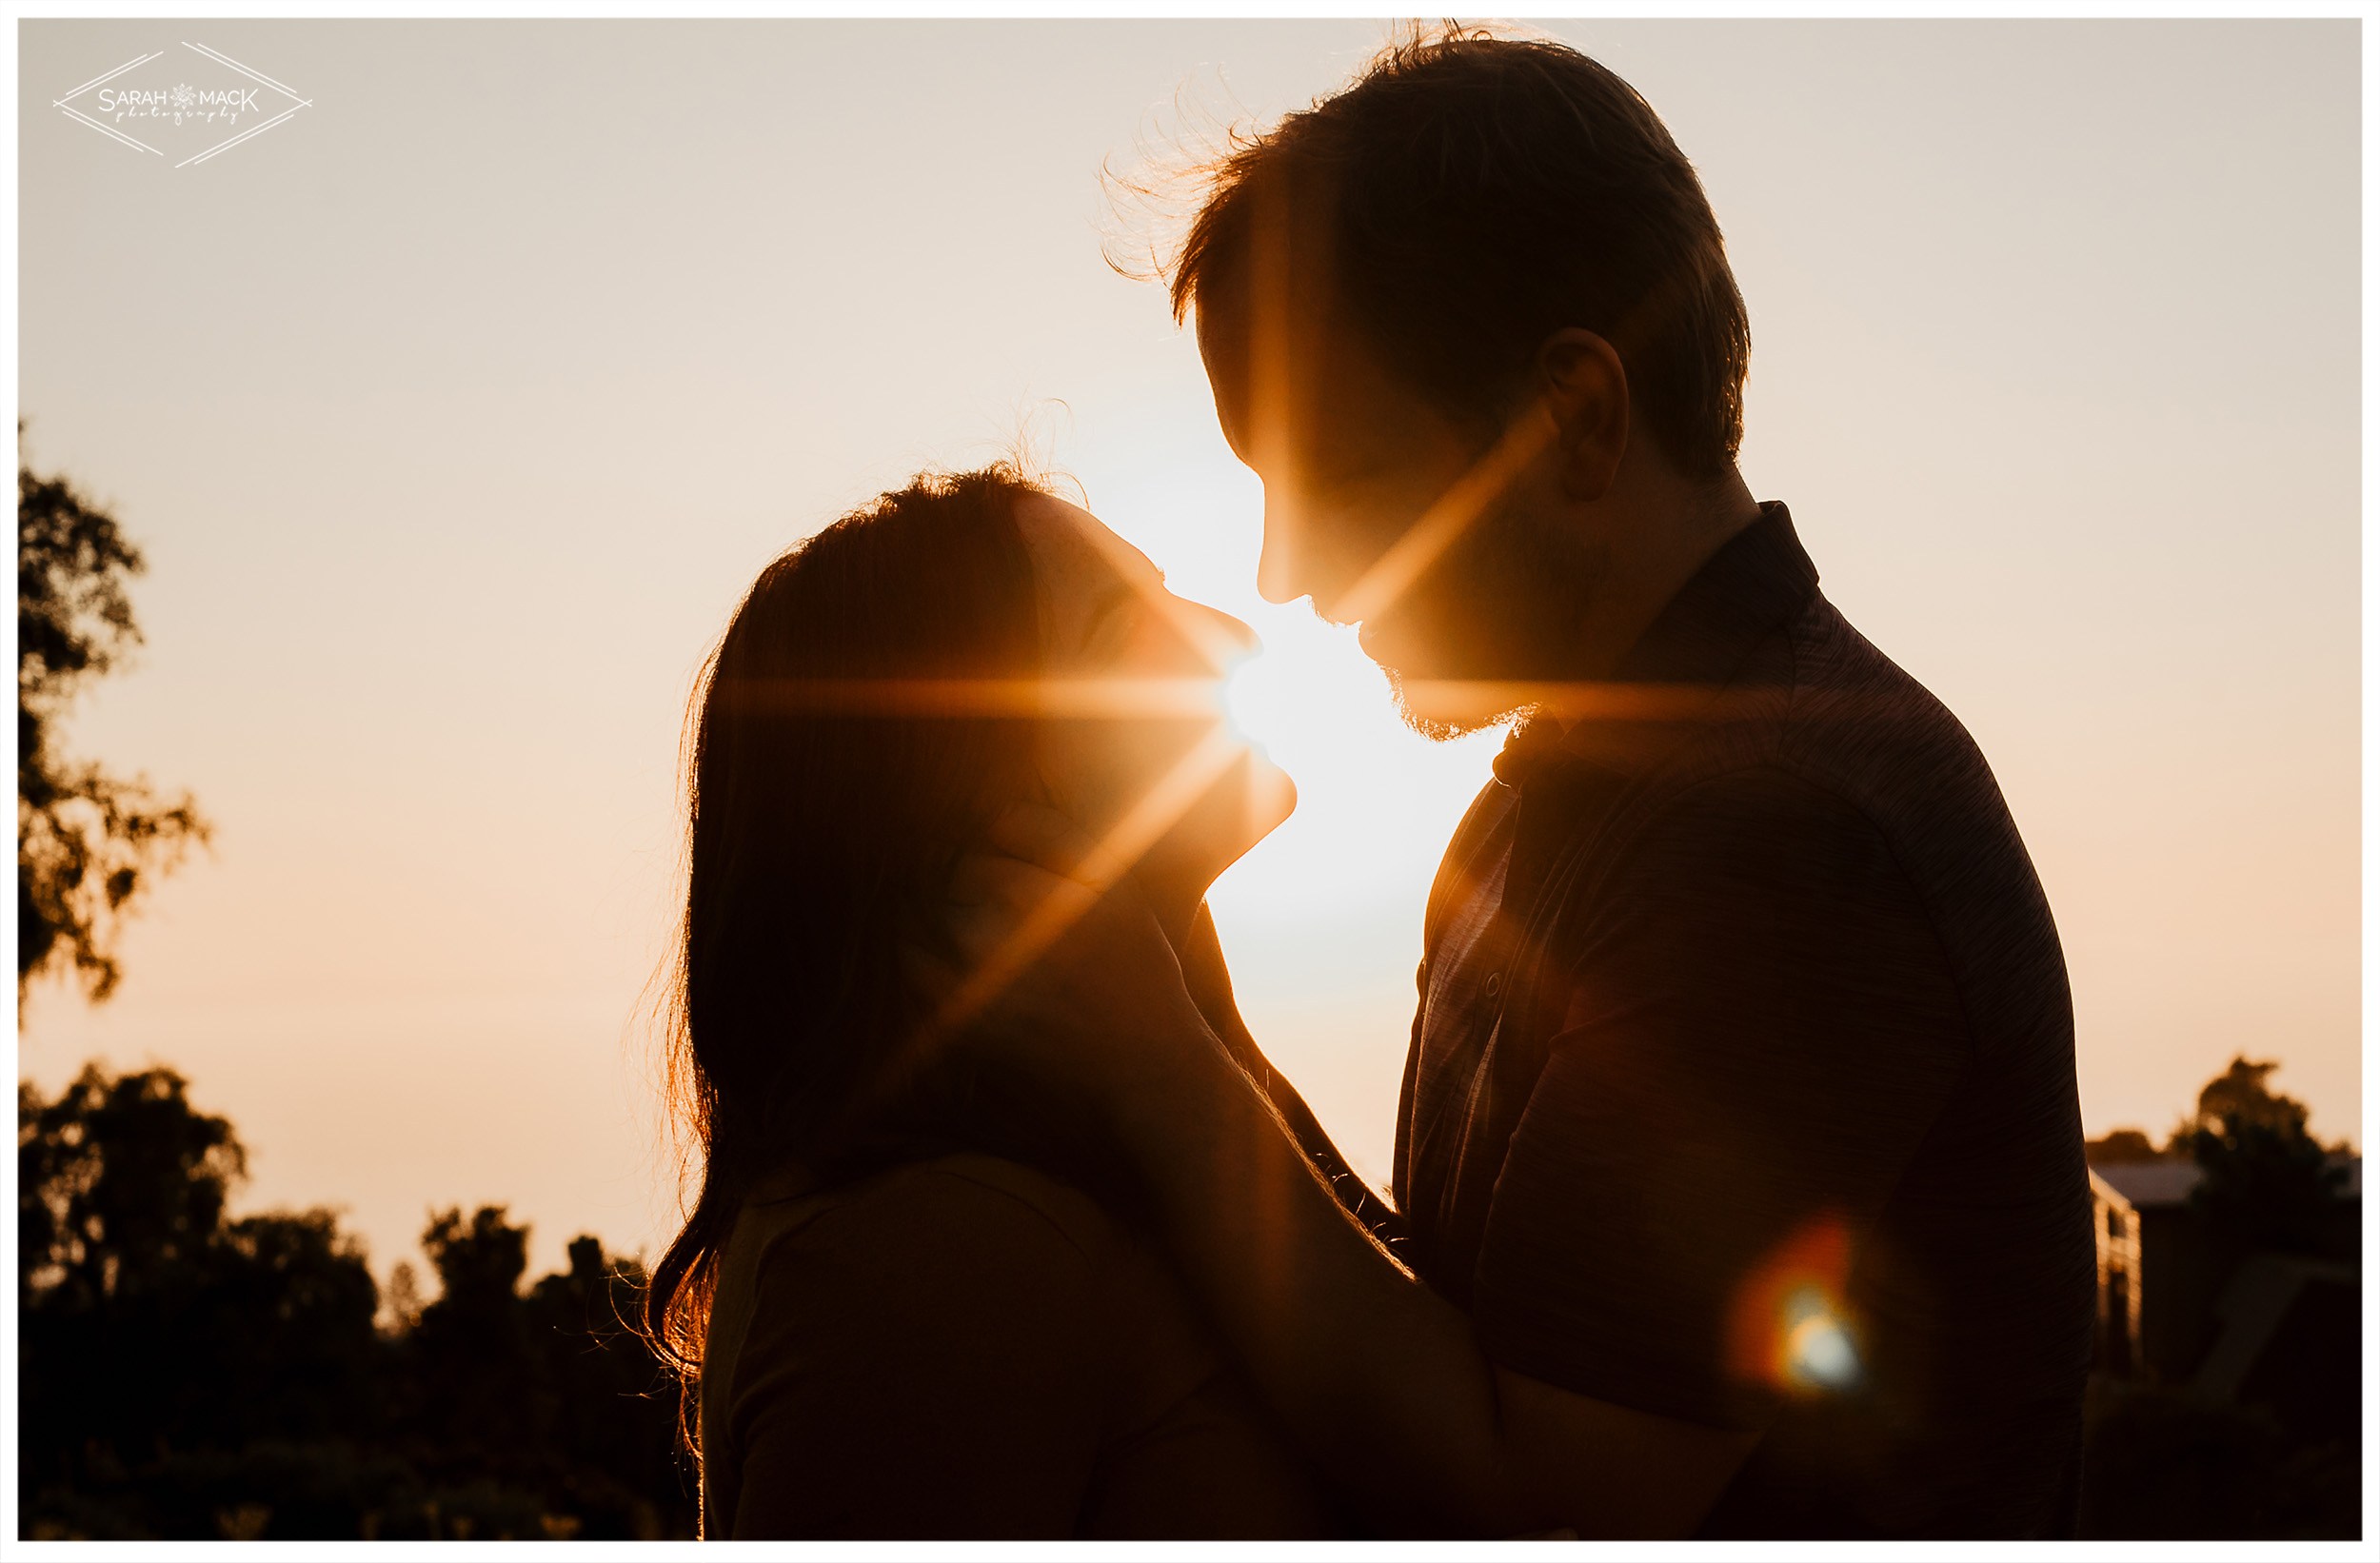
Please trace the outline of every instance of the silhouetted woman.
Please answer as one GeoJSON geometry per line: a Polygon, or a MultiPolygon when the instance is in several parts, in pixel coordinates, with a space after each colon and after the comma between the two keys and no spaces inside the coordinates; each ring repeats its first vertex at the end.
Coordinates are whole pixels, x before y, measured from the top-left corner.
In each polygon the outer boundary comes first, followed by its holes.
{"type": "Polygon", "coordinates": [[[1288,815],[1295,792],[1271,764],[1221,733],[1217,689],[1223,663],[1251,644],[1239,621],[1171,596],[1154,565],[1087,514],[1002,467],[915,485],[839,522],[766,567],[735,616],[698,695],[676,1077],[686,1124],[704,1156],[699,1199],[655,1273],[646,1323],[698,1382],[704,1533],[724,1537],[1310,1536],[1327,1524],[1303,1470],[1129,1219],[1130,1197],[1061,1109],[916,1040],[947,1015],[913,976],[915,950],[952,953],[943,928],[953,866],[1011,804],[1039,801],[1107,834],[1135,863],[1131,880],[1210,989],[1229,993],[1201,900],[1212,879],[1288,815]]]}

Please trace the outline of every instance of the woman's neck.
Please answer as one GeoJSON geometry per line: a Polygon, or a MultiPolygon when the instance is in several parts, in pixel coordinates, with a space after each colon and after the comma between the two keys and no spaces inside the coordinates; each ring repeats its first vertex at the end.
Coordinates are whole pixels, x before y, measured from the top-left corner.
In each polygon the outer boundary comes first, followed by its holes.
{"type": "Polygon", "coordinates": [[[1183,949],[1210,884],[1204,883],[1185,886],[1154,884],[1135,874],[1135,886],[1158,922],[1168,942],[1178,954],[1183,949]]]}

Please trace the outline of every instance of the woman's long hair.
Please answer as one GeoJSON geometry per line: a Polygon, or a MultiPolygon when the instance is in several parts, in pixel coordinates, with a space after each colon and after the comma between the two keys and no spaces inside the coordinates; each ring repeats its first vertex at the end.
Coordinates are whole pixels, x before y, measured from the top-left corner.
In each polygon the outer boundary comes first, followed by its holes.
{"type": "MultiPolygon", "coordinates": [[[[906,947],[950,952],[942,922],[951,869],[1002,808],[1032,790],[1031,722],[986,708],[936,709],[935,689],[1016,687],[1041,671],[1040,604],[1031,563],[1013,516],[1017,502],[1043,490],[1003,464],[960,476],[925,476],[833,524],[768,565],[738,609],[696,695],[690,781],[690,868],[669,1039],[669,1096],[684,1141],[701,1159],[699,1191],[684,1226],[655,1267],[644,1312],[645,1335],[690,1389],[698,1377],[719,1256],[752,1181],[789,1161],[827,1170],[854,1140],[853,1109],[927,1018],[903,963],[906,947]]],[[[682,1414],[682,1431],[695,1444],[698,1418],[682,1414]]]]}

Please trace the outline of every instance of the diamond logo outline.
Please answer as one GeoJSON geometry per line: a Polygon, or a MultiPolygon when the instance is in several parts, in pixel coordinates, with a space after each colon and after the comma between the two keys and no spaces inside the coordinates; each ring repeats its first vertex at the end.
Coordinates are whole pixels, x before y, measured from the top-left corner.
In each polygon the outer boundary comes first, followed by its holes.
{"type": "MultiPolygon", "coordinates": [[[[313,105],[313,101],[284,84],[208,46],[185,40],[181,46],[252,81],[288,101],[288,106],[263,121],[201,149],[171,165],[176,169],[204,162],[284,124],[313,105]]],[[[131,71],[164,57],[169,51],[159,49],[128,61],[52,99],[52,105],[72,121],[82,124],[129,148],[164,158],[168,153],[115,125],[108,124],[74,107],[74,100],[98,89],[131,71]]],[[[175,88],[174,108],[188,110],[190,94],[186,85],[175,88]]]]}

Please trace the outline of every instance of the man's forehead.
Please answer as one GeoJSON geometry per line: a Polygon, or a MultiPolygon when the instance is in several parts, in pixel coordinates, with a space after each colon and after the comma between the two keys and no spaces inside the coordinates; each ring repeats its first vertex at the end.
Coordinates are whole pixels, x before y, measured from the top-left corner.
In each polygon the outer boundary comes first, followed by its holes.
{"type": "Polygon", "coordinates": [[[1294,415],[1306,422],[1323,386],[1361,370],[1350,361],[1345,342],[1312,313],[1288,307],[1250,308],[1244,299],[1227,295],[1200,301],[1195,318],[1199,348],[1227,432],[1237,444],[1260,406],[1268,416],[1294,415]]]}
{"type": "Polygon", "coordinates": [[[1196,318],[1198,341],[1225,438],[1245,460],[1255,441],[1276,449],[1287,439],[1298,461],[1326,460],[1337,447],[1370,445],[1414,417],[1429,415],[1436,407],[1357,327],[1337,311],[1294,308],[1250,311],[1240,299],[1225,293],[1211,307],[1201,295],[1196,318]]]}
{"type": "Polygon", "coordinates": [[[1288,363],[1312,363],[1318,356],[1341,356],[1359,344],[1340,316],[1319,292],[1303,290],[1259,294],[1235,281],[1220,281],[1200,290],[1194,303],[1194,326],[1202,353],[1209,356],[1211,366],[1222,366],[1242,377],[1259,365],[1261,352],[1285,349],[1288,363]]]}

